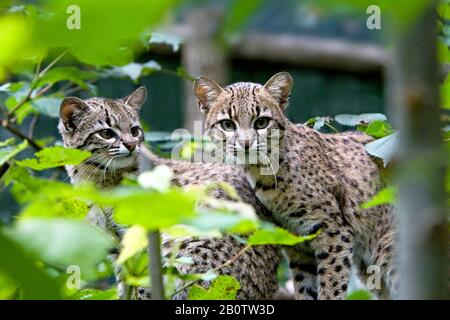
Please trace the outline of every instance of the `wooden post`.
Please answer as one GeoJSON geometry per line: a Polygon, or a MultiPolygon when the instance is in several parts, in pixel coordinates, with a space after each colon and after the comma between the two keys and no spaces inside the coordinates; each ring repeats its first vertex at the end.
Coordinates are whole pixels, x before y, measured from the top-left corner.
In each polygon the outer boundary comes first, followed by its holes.
{"type": "MultiPolygon", "coordinates": [[[[216,36],[222,15],[221,11],[210,8],[201,8],[191,11],[187,18],[186,28],[190,31],[187,36],[182,51],[182,65],[186,68],[187,72],[195,77],[204,76],[208,77],[222,84],[226,83],[227,79],[227,64],[225,51],[216,40],[216,36]]],[[[197,102],[193,92],[193,85],[191,81],[185,81],[184,88],[184,96],[185,102],[183,126],[193,133],[195,121],[202,121],[202,116],[199,111],[197,102]]]]}
{"type": "Polygon", "coordinates": [[[399,191],[397,214],[399,229],[399,239],[397,247],[397,253],[400,276],[399,299],[447,299],[447,286],[448,266],[447,262],[448,232],[447,211],[444,187],[445,158],[443,153],[441,131],[439,117],[439,83],[436,47],[437,38],[435,8],[435,3],[427,6],[414,23],[394,39],[395,50],[393,62],[388,74],[389,107],[395,125],[400,131],[400,141],[397,161],[395,165],[395,181],[399,191]]]}

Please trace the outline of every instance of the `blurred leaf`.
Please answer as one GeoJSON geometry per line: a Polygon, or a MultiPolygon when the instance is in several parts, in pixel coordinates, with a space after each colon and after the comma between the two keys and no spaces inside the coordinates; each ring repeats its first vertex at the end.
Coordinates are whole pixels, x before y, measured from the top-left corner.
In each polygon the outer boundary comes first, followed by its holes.
{"type": "Polygon", "coordinates": [[[0,269],[0,300],[13,299],[14,294],[17,292],[18,288],[16,283],[9,277],[5,274],[3,274],[0,269]]]}
{"type": "Polygon", "coordinates": [[[177,1],[171,0],[162,1],[156,0],[135,0],[131,1],[113,0],[99,0],[95,1],[85,0],[62,0],[47,2],[41,9],[52,14],[44,19],[35,18],[36,29],[35,38],[36,44],[44,48],[59,47],[71,48],[71,54],[84,63],[100,66],[109,65],[123,65],[132,62],[131,47],[138,43],[140,34],[160,21],[166,13],[177,1]],[[66,27],[68,18],[77,15],[65,13],[70,4],[78,6],[80,13],[80,29],[66,27]],[[125,48],[121,54],[121,48],[125,48]]]}
{"type": "Polygon", "coordinates": [[[270,244],[287,245],[293,245],[314,239],[318,235],[316,234],[305,236],[297,236],[279,227],[271,227],[271,228],[259,230],[255,231],[248,239],[248,245],[266,245],[270,244]]]}
{"type": "Polygon", "coordinates": [[[30,168],[34,170],[42,170],[50,168],[58,167],[66,165],[75,165],[79,164],[91,156],[90,152],[82,150],[73,149],[67,148],[60,146],[55,146],[53,147],[45,148],[35,154],[36,158],[26,159],[20,161],[16,161],[17,165],[30,168]]]}
{"type": "Polygon", "coordinates": [[[368,124],[374,121],[386,121],[387,119],[385,115],[380,113],[369,113],[365,114],[356,115],[348,114],[344,114],[336,115],[334,120],[341,124],[347,126],[356,126],[362,124],[368,124]]]}
{"type": "Polygon", "coordinates": [[[28,103],[31,107],[34,110],[41,114],[51,117],[55,118],[59,118],[59,111],[62,99],[62,97],[58,97],[54,95],[50,96],[46,96],[34,99],[33,99],[28,103]]]}
{"type": "Polygon", "coordinates": [[[440,87],[441,105],[441,107],[445,109],[450,110],[450,77],[448,76],[447,76],[444,82],[440,87]]]}
{"type": "Polygon", "coordinates": [[[84,89],[90,89],[85,81],[96,78],[96,74],[91,71],[85,71],[73,66],[69,67],[55,67],[46,72],[38,81],[35,86],[38,87],[49,84],[54,84],[61,81],[69,81],[74,83],[80,87],[84,89]]]}
{"type": "Polygon", "coordinates": [[[145,63],[139,63],[133,62],[123,66],[118,67],[114,67],[111,69],[103,71],[102,74],[103,77],[129,77],[132,81],[136,83],[142,76],[146,76],[161,70],[161,66],[154,60],[151,60],[145,63]]]}
{"type": "Polygon", "coordinates": [[[164,44],[168,45],[172,47],[173,52],[178,52],[182,43],[182,39],[180,37],[173,35],[153,32],[150,37],[149,44],[164,44]]]}
{"type": "Polygon", "coordinates": [[[386,187],[379,191],[372,199],[365,203],[361,205],[362,210],[363,209],[367,209],[376,206],[384,204],[394,204],[396,200],[396,188],[394,187],[386,187]]]}
{"type": "Polygon", "coordinates": [[[112,288],[104,291],[100,290],[90,289],[84,289],[66,298],[66,300],[118,300],[118,295],[117,290],[116,288],[112,288]]]}
{"type": "Polygon", "coordinates": [[[63,218],[68,218],[80,220],[84,219],[89,211],[89,205],[85,202],[81,200],[73,198],[46,198],[42,197],[34,200],[24,208],[19,215],[19,219],[35,217],[43,218],[47,217],[48,218],[56,217],[63,218]]]}
{"type": "Polygon", "coordinates": [[[184,219],[194,216],[196,211],[195,209],[197,200],[199,195],[192,192],[186,192],[176,189],[171,189],[164,193],[160,193],[147,191],[141,191],[129,192],[122,195],[120,192],[103,200],[106,205],[111,205],[115,207],[114,215],[116,220],[120,223],[128,225],[133,225],[137,224],[142,226],[149,230],[154,230],[170,226],[179,223],[184,219]]]}
{"type": "Polygon", "coordinates": [[[151,171],[147,171],[142,173],[138,176],[137,180],[140,186],[147,189],[152,189],[161,192],[165,192],[170,188],[171,180],[173,176],[172,170],[168,167],[164,165],[160,165],[156,167],[151,171]]]}
{"type": "Polygon", "coordinates": [[[398,137],[398,131],[392,134],[377,140],[371,142],[365,145],[365,150],[371,155],[379,158],[383,160],[384,167],[388,166],[387,165],[395,154],[398,149],[399,138],[398,137]]]}
{"type": "Polygon", "coordinates": [[[29,25],[28,21],[24,18],[18,15],[1,15],[0,20],[0,82],[7,76],[7,72],[29,51],[30,38],[29,25]]]}
{"type": "Polygon", "coordinates": [[[0,165],[2,165],[14,157],[19,153],[28,147],[28,143],[25,139],[22,143],[15,145],[13,145],[14,141],[14,139],[12,138],[5,141],[1,142],[0,143],[0,165]]]}
{"type": "Polygon", "coordinates": [[[29,86],[29,83],[22,81],[18,81],[20,82],[9,82],[4,84],[0,86],[0,92],[4,92],[10,94],[14,93],[18,91],[24,87],[25,85],[29,86]]]}
{"type": "Polygon", "coordinates": [[[23,246],[6,235],[0,229],[0,271],[18,284],[21,290],[24,299],[60,299],[60,290],[59,283],[46,272],[36,266],[35,259],[34,257],[24,251],[23,246]]]}
{"type": "Polygon", "coordinates": [[[122,246],[119,257],[118,256],[117,263],[122,264],[123,262],[148,246],[148,242],[147,233],[144,228],[138,225],[134,225],[127,230],[124,235],[121,242],[122,246]]]}
{"type": "Polygon", "coordinates": [[[245,1],[233,0],[230,8],[227,12],[224,23],[223,22],[221,33],[226,38],[231,36],[237,32],[254,12],[260,7],[262,6],[263,2],[262,0],[247,0],[245,1]]]}
{"type": "Polygon", "coordinates": [[[65,268],[72,265],[78,266],[81,271],[81,277],[84,279],[95,279],[97,274],[97,265],[106,258],[109,249],[113,247],[112,240],[103,232],[98,228],[84,222],[67,219],[57,218],[51,219],[31,218],[17,221],[13,229],[9,230],[10,235],[27,250],[47,263],[65,268]]]}
{"type": "Polygon", "coordinates": [[[197,285],[192,286],[189,291],[188,296],[188,300],[235,300],[238,291],[241,287],[238,281],[234,277],[226,275],[221,275],[214,280],[211,285],[209,289],[205,289],[197,285]]]}
{"type": "Polygon", "coordinates": [[[349,300],[371,300],[372,298],[372,294],[369,292],[365,290],[356,290],[347,295],[346,299],[349,300]]]}
{"type": "Polygon", "coordinates": [[[124,47],[101,47],[91,44],[84,43],[77,46],[71,49],[70,53],[77,59],[81,62],[90,65],[98,66],[99,67],[109,65],[125,65],[132,62],[134,58],[134,54],[132,50],[128,48],[124,47]]]}

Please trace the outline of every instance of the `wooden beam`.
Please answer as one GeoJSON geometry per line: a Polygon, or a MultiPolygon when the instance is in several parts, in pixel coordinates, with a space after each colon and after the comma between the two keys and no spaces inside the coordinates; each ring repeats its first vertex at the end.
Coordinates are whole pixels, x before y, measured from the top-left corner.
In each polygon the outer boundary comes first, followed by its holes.
{"type": "Polygon", "coordinates": [[[386,64],[388,60],[388,56],[384,50],[379,46],[371,44],[362,44],[339,39],[328,39],[311,36],[307,36],[283,34],[276,35],[270,34],[249,33],[242,36],[237,42],[232,45],[232,56],[246,59],[285,63],[300,66],[362,72],[363,71],[380,71],[386,64]]]}

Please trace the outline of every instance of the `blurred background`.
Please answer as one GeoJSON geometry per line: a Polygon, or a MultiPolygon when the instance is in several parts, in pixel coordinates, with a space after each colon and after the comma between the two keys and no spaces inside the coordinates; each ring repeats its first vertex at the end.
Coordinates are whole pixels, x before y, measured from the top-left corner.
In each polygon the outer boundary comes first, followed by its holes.
{"type": "MultiPolygon", "coordinates": [[[[262,0],[235,1],[231,0],[200,1],[178,1],[171,4],[156,26],[152,30],[147,50],[137,50],[134,62],[121,66],[115,66],[90,85],[95,88],[94,92],[74,90],[71,94],[86,98],[93,95],[112,98],[125,96],[141,85],[147,88],[149,95],[142,113],[142,121],[146,130],[152,132],[157,141],[170,141],[170,132],[178,128],[186,128],[192,132],[194,120],[203,120],[192,92],[192,78],[204,76],[214,79],[222,84],[244,81],[264,83],[274,74],[281,71],[290,71],[295,83],[287,113],[293,122],[303,122],[315,116],[332,116],[344,113],[354,114],[384,112],[384,69],[386,62],[386,54],[383,48],[383,30],[370,30],[365,26],[368,15],[365,10],[325,10],[324,5],[308,0],[262,0]]],[[[43,115],[36,118],[25,118],[21,127],[27,130],[33,120],[36,139],[52,137],[60,139],[57,129],[57,117],[43,115]]],[[[8,223],[17,208],[9,193],[2,191],[1,196],[0,219],[8,223]]],[[[29,3],[38,5],[47,1],[6,1],[2,10],[9,12],[27,12],[29,3]]],[[[0,128],[0,140],[6,139],[11,134],[0,128]]],[[[62,59],[61,64],[75,64],[70,56],[62,59]]],[[[20,80],[22,76],[12,74],[9,80],[20,80]]],[[[0,89],[0,98],[6,99],[8,93],[0,89]]],[[[127,20],[119,28],[127,28],[127,20]]],[[[45,108],[58,109],[57,104],[45,108]]],[[[103,23],[99,14],[98,26],[103,23]]],[[[23,154],[30,156],[31,150],[23,154]]]]}

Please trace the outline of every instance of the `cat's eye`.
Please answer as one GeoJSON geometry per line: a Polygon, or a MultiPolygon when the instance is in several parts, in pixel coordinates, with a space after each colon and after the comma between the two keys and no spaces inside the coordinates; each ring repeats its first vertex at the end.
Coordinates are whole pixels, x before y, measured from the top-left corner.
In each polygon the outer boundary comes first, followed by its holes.
{"type": "Polygon", "coordinates": [[[260,129],[264,129],[268,126],[270,122],[270,118],[266,117],[261,117],[257,119],[256,119],[254,123],[254,128],[258,130],[260,129]]]}
{"type": "Polygon", "coordinates": [[[234,131],[236,127],[233,121],[228,119],[226,119],[221,121],[220,120],[220,124],[223,130],[228,131],[234,131]]]}
{"type": "Polygon", "coordinates": [[[130,131],[133,137],[138,137],[140,133],[140,128],[137,126],[135,126],[131,128],[130,131]]]}
{"type": "Polygon", "coordinates": [[[98,133],[101,137],[108,140],[116,136],[116,133],[111,129],[102,129],[104,130],[100,130],[98,133]]]}

